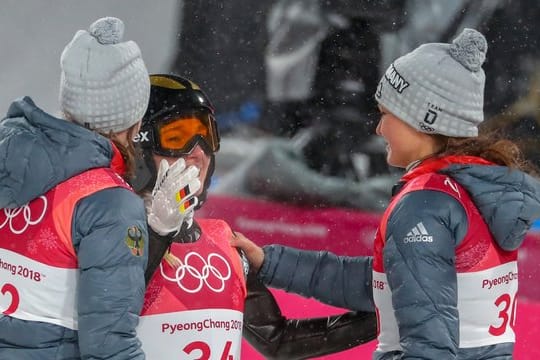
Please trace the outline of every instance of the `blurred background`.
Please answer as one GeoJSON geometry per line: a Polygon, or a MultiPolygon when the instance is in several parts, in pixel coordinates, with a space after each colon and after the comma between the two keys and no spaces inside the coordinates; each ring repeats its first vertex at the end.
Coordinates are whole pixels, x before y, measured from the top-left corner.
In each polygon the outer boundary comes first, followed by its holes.
{"type": "Polygon", "coordinates": [[[533,0],[356,0],[275,0],[243,1],[195,0],[191,1],[161,0],[157,3],[141,0],[92,1],[62,0],[47,2],[36,0],[3,0],[0,15],[0,112],[4,114],[13,99],[28,94],[46,111],[56,113],[60,54],[75,32],[101,16],[118,16],[127,24],[125,38],[138,41],[150,72],[174,72],[198,82],[214,103],[223,140],[212,191],[246,194],[304,205],[336,206],[370,210],[383,209],[389,186],[400,171],[387,168],[384,159],[384,146],[374,134],[377,116],[373,93],[381,75],[392,60],[425,42],[449,42],[465,27],[474,27],[486,35],[489,45],[485,69],[487,77],[485,99],[486,129],[498,129],[520,141],[530,160],[538,165],[540,96],[539,45],[540,29],[536,24],[540,11],[540,2],[533,0]]]}
{"type": "MultiPolygon", "coordinates": [[[[540,2],[536,0],[256,0],[189,0],[114,0],[3,0],[0,12],[0,113],[5,113],[12,99],[28,94],[46,111],[56,113],[60,75],[59,60],[62,51],[77,29],[85,29],[100,16],[117,16],[126,23],[125,38],[138,42],[150,73],[173,72],[197,82],[215,104],[222,141],[209,199],[198,216],[222,218],[260,244],[281,243],[309,249],[327,249],[345,255],[369,254],[379,215],[389,200],[391,187],[401,172],[386,165],[384,145],[374,133],[378,115],[373,96],[379,78],[391,61],[425,42],[449,42],[466,26],[484,32],[489,44],[486,63],[485,117],[484,130],[498,130],[519,142],[532,163],[540,165],[540,26],[540,2]]],[[[538,236],[533,232],[523,252],[521,296],[525,303],[523,330],[540,320],[540,290],[526,282],[537,278],[538,236]]],[[[286,313],[295,316],[311,316],[338,310],[277,293],[286,313]]],[[[343,354],[325,358],[362,358],[373,349],[368,345],[343,354]]],[[[525,352],[526,339],[518,344],[518,359],[538,358],[540,353],[525,352]]],[[[256,355],[246,346],[245,359],[256,359],[256,355]]],[[[526,333],[532,340],[540,330],[526,333]]]]}
{"type": "Polygon", "coordinates": [[[176,0],[159,0],[159,6],[143,0],[121,0],[117,1],[97,0],[92,1],[68,0],[41,1],[36,0],[3,0],[1,4],[0,21],[0,113],[4,115],[12,100],[23,95],[30,95],[39,107],[56,114],[58,107],[58,95],[60,76],[60,57],[63,49],[78,29],[86,29],[95,20],[104,16],[116,16],[122,19],[126,26],[125,39],[135,39],[141,48],[146,63],[150,71],[162,71],[168,68],[178,38],[177,27],[180,9],[176,0]]]}

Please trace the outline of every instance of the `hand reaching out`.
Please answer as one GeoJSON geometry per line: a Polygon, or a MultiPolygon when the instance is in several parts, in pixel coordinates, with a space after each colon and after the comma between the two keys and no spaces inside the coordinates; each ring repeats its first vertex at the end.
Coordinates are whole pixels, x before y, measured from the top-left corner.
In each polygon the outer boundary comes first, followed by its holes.
{"type": "Polygon", "coordinates": [[[244,252],[249,261],[252,268],[256,271],[258,271],[262,265],[264,260],[264,253],[261,247],[257,245],[242,234],[237,232],[233,232],[230,242],[231,245],[240,249],[244,252]]]}

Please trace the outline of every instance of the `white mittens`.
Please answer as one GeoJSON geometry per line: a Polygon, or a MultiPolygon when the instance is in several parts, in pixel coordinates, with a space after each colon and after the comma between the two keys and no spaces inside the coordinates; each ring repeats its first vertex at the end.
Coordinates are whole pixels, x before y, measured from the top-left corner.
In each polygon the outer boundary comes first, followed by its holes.
{"type": "Polygon", "coordinates": [[[191,166],[187,168],[184,159],[180,158],[170,166],[166,160],[161,161],[151,199],[147,204],[147,213],[148,223],[155,232],[163,236],[173,233],[176,235],[180,230],[184,221],[192,222],[194,210],[195,206],[199,203],[195,194],[201,187],[201,183],[198,178],[199,170],[196,166],[191,166]]]}

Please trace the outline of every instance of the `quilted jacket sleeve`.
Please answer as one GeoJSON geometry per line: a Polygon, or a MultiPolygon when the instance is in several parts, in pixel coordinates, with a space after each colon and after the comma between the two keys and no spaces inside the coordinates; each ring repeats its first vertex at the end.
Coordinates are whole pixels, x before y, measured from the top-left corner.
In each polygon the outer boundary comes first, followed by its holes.
{"type": "Polygon", "coordinates": [[[459,340],[459,316],[457,306],[457,276],[455,268],[455,247],[464,236],[467,229],[467,219],[463,208],[452,196],[436,191],[417,191],[404,196],[396,206],[388,220],[385,246],[383,257],[385,270],[392,295],[392,302],[399,329],[400,343],[403,349],[402,359],[453,359],[457,356],[459,340]],[[414,242],[405,240],[410,233],[420,227],[434,240],[430,242],[414,242]]]}
{"type": "Polygon", "coordinates": [[[367,256],[361,257],[351,257],[339,256],[326,251],[306,251],[278,245],[264,246],[265,259],[258,276],[264,283],[270,286],[299,294],[305,297],[312,297],[326,304],[358,311],[374,311],[374,307],[372,295],[372,258],[367,256]]]}
{"type": "Polygon", "coordinates": [[[82,359],[145,359],[140,343],[135,334],[143,302],[145,289],[144,271],[147,263],[148,245],[148,237],[145,211],[142,200],[135,194],[124,188],[113,188],[100,191],[82,200],[76,209],[73,225],[73,237],[78,256],[80,271],[78,306],[79,324],[79,346],[82,359]]]}

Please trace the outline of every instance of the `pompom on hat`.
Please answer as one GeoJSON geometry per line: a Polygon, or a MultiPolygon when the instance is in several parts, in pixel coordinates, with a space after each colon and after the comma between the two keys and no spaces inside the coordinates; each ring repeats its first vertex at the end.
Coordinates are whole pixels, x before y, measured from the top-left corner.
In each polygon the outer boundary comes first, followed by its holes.
{"type": "Polygon", "coordinates": [[[60,61],[61,69],[61,79],[59,100],[61,109],[67,118],[90,129],[105,132],[120,132],[127,129],[142,119],[148,105],[150,90],[149,75],[138,46],[134,41],[121,42],[124,34],[124,24],[120,19],[112,17],[105,17],[96,21],[90,26],[88,31],[80,30],[76,33],[71,41],[63,50],[60,61]]]}
{"type": "Polygon", "coordinates": [[[474,137],[478,135],[478,126],[484,119],[483,109],[484,97],[485,75],[481,66],[485,61],[487,49],[487,41],[481,33],[473,29],[466,28],[451,44],[439,43],[430,43],[422,45],[411,52],[397,59],[389,67],[380,81],[375,96],[377,102],[393,114],[419,131],[431,134],[439,134],[454,137],[474,137]]]}

